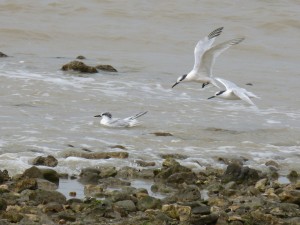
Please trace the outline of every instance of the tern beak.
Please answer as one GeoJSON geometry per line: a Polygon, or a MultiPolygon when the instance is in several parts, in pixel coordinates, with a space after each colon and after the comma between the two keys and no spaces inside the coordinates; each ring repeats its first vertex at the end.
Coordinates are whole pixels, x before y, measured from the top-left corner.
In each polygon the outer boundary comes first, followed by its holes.
{"type": "Polygon", "coordinates": [[[210,99],[215,98],[217,96],[212,96],[207,99],[210,99]]]}
{"type": "Polygon", "coordinates": [[[173,88],[178,84],[180,83],[178,82],[177,82],[171,87],[173,88]]]}
{"type": "Polygon", "coordinates": [[[96,115],[93,117],[103,117],[100,115],[96,115]]]}

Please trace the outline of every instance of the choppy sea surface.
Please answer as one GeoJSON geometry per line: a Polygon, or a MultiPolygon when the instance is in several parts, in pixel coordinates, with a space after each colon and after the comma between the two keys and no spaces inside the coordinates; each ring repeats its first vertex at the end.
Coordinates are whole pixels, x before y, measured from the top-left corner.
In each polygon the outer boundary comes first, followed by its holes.
{"type": "Polygon", "coordinates": [[[179,161],[195,169],[202,169],[207,165],[224,166],[218,158],[246,158],[249,166],[264,169],[268,159],[280,163],[280,172],[285,175],[290,169],[300,170],[300,101],[299,94],[300,74],[299,70],[300,6],[297,0],[273,1],[198,1],[194,0],[180,1],[108,1],[60,1],[56,0],[26,1],[0,1],[0,51],[10,56],[0,60],[0,164],[2,169],[6,168],[13,174],[30,167],[33,158],[50,154],[59,159],[57,171],[78,174],[81,168],[98,165],[137,166],[135,160],[155,161],[159,166],[162,161],[161,154],[182,154],[188,157],[179,161]],[[229,49],[217,59],[213,72],[217,76],[230,80],[261,97],[254,100],[257,107],[250,106],[241,101],[227,101],[220,99],[206,100],[218,90],[213,86],[201,89],[201,85],[193,83],[183,83],[172,89],[172,85],[180,75],[188,73],[193,65],[193,49],[198,40],[220,26],[224,26],[223,33],[217,38],[216,43],[239,37],[246,37],[245,41],[229,49]],[[131,129],[114,129],[100,126],[99,121],[94,115],[107,111],[118,117],[127,117],[144,110],[149,113],[140,118],[142,125],[131,129]],[[110,64],[117,68],[117,73],[100,72],[96,74],[82,74],[60,71],[61,66],[75,59],[79,54],[88,58],[83,62],[89,65],[110,64]],[[110,148],[115,145],[125,146],[129,154],[129,159],[115,159],[93,160],[74,157],[64,158],[66,151],[86,149],[95,152],[121,150],[110,148]],[[174,136],[155,136],[153,132],[168,132],[174,136]]]}

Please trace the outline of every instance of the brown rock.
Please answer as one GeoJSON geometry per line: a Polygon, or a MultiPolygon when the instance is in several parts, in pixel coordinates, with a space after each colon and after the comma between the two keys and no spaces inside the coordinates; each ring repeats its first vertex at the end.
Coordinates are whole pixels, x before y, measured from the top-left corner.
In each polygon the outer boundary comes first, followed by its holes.
{"type": "Polygon", "coordinates": [[[0,53],[0,58],[3,57],[9,57],[7,55],[1,52],[0,53]]]}
{"type": "Polygon", "coordinates": [[[13,186],[14,186],[13,190],[16,192],[21,192],[26,189],[34,190],[37,189],[37,183],[36,178],[25,178],[23,179],[22,179],[16,182],[13,186]]]}
{"type": "Polygon", "coordinates": [[[63,65],[61,69],[64,71],[75,70],[73,71],[78,71],[84,73],[98,73],[97,69],[94,67],[88,66],[82,62],[78,61],[71,61],[70,63],[63,65]]]}
{"type": "Polygon", "coordinates": [[[57,159],[50,155],[46,157],[39,156],[34,159],[32,163],[34,165],[41,165],[46,166],[53,167],[57,166],[58,162],[58,160],[57,159]]]}
{"type": "Polygon", "coordinates": [[[155,162],[148,162],[141,160],[137,160],[135,161],[139,166],[144,167],[155,166],[156,165],[155,162]]]}
{"type": "Polygon", "coordinates": [[[96,68],[103,71],[112,72],[118,72],[113,66],[109,65],[97,65],[96,68]]]}

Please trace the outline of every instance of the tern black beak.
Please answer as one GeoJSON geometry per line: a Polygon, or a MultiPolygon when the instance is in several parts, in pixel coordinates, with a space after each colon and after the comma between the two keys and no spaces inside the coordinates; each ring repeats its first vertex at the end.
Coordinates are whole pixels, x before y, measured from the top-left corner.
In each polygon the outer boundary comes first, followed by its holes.
{"type": "Polygon", "coordinates": [[[177,82],[171,87],[173,88],[178,84],[180,83],[178,82],[177,82]]]}
{"type": "Polygon", "coordinates": [[[207,99],[210,99],[215,98],[217,96],[212,96],[207,99]]]}
{"type": "Polygon", "coordinates": [[[96,115],[93,117],[103,117],[100,115],[96,115]]]}

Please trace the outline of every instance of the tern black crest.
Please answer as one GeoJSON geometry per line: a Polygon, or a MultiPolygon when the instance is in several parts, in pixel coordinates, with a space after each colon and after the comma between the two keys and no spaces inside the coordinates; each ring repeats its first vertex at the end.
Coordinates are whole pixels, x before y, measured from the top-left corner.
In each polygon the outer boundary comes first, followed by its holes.
{"type": "Polygon", "coordinates": [[[106,112],[102,114],[102,116],[106,116],[110,118],[112,118],[112,117],[111,113],[107,112],[106,112]]]}

